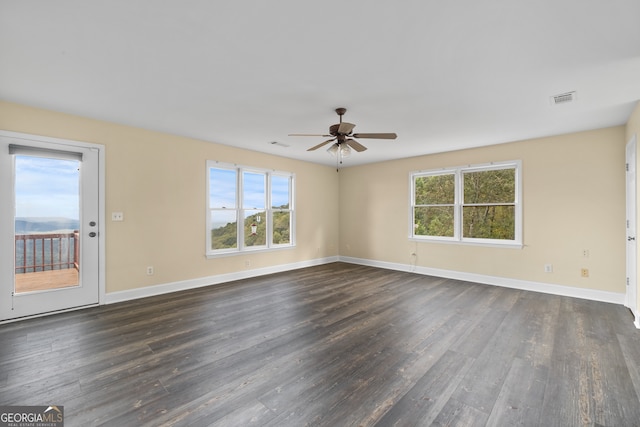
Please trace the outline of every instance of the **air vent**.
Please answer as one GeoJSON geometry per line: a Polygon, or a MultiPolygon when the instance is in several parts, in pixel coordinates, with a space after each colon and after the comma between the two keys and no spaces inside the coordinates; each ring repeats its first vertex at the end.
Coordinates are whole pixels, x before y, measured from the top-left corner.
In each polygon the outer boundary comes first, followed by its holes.
{"type": "Polygon", "coordinates": [[[290,147],[290,145],[286,144],[276,141],[272,141],[268,144],[275,145],[283,147],[290,147]]]}
{"type": "Polygon", "coordinates": [[[574,91],[565,93],[555,95],[550,98],[552,106],[553,105],[557,105],[570,103],[576,100],[576,93],[577,92],[574,91]]]}

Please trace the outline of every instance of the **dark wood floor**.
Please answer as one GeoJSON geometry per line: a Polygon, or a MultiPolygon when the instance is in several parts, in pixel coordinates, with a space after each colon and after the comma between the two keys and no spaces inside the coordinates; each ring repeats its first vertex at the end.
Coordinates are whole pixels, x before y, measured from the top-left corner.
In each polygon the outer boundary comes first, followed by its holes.
{"type": "Polygon", "coordinates": [[[64,405],[67,426],[111,425],[116,426],[158,425],[283,426],[416,426],[439,425],[464,426],[640,426],[640,332],[634,328],[630,313],[622,306],[429,277],[341,263],[336,263],[184,292],[19,322],[0,326],[0,405],[64,405]]]}

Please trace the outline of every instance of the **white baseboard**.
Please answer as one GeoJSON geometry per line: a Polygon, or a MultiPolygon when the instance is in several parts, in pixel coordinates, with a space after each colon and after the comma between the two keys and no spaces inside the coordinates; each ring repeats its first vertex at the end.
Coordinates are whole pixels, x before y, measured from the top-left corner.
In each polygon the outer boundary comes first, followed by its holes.
{"type": "Polygon", "coordinates": [[[104,304],[110,304],[170,293],[180,291],[224,283],[237,280],[255,277],[319,265],[327,264],[338,261],[338,257],[336,256],[288,264],[277,265],[258,269],[246,270],[230,273],[211,276],[169,283],[143,287],[129,290],[105,293],[104,304]]]}
{"type": "MultiPolygon", "coordinates": [[[[340,256],[338,261],[356,264],[433,276],[440,277],[517,289],[591,300],[624,305],[625,299],[625,294],[605,291],[573,287],[537,282],[476,274],[472,273],[462,272],[394,263],[364,259],[340,256]]],[[[640,328],[637,319],[636,326],[640,328]]]]}
{"type": "MultiPolygon", "coordinates": [[[[439,277],[510,288],[578,298],[624,305],[625,299],[625,294],[589,289],[571,287],[560,285],[514,279],[432,268],[380,261],[340,256],[336,256],[288,264],[285,264],[256,269],[223,274],[127,290],[108,293],[105,296],[104,303],[109,304],[202,287],[243,279],[255,277],[335,262],[343,262],[439,277]]],[[[640,318],[636,315],[635,326],[640,329],[640,318]]]]}

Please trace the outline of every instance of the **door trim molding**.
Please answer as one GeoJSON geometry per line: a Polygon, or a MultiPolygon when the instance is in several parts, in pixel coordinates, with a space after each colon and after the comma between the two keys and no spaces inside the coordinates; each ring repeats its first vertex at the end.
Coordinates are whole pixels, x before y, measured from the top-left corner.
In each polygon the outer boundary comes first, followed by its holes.
{"type": "MultiPolygon", "coordinates": [[[[103,306],[106,293],[105,273],[106,259],[105,231],[106,227],[105,200],[105,146],[101,144],[92,143],[81,141],[44,136],[3,130],[0,129],[0,136],[16,140],[16,143],[31,143],[35,142],[50,143],[61,145],[68,145],[70,148],[75,147],[81,147],[98,151],[98,219],[100,226],[101,235],[99,241],[98,278],[98,304],[103,306]]],[[[73,307],[68,310],[74,310],[73,307]]],[[[51,313],[43,313],[45,315],[51,313]]]]}
{"type": "MultiPolygon", "coordinates": [[[[627,221],[625,229],[625,237],[629,239],[629,221],[632,220],[633,230],[637,237],[637,228],[638,224],[637,217],[638,213],[637,178],[638,171],[637,142],[637,136],[635,133],[627,142],[625,146],[625,161],[627,165],[625,180],[625,217],[627,221]],[[632,184],[633,195],[631,196],[634,200],[629,200],[629,172],[633,166],[635,179],[632,184]],[[633,158],[629,159],[630,148],[633,158]],[[630,160],[635,163],[632,165],[629,164],[630,160]]],[[[640,329],[640,314],[638,304],[638,274],[637,270],[638,258],[638,250],[637,241],[634,241],[634,248],[630,253],[628,241],[625,244],[625,274],[627,282],[626,285],[625,306],[628,307],[634,316],[634,325],[640,329]],[[633,265],[630,265],[630,259],[633,259],[633,265]]]]}

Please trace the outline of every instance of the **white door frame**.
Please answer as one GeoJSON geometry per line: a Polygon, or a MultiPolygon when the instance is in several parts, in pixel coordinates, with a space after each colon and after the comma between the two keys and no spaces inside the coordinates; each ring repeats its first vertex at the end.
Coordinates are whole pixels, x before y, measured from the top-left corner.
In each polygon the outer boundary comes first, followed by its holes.
{"type": "Polygon", "coordinates": [[[636,328],[640,328],[640,314],[638,310],[637,257],[637,179],[636,134],[627,142],[625,155],[626,165],[626,187],[626,231],[625,235],[626,243],[626,291],[625,306],[631,310],[634,316],[636,328]]]}
{"type": "MultiPolygon", "coordinates": [[[[54,143],[57,146],[67,146],[70,150],[79,149],[90,150],[97,154],[98,195],[98,208],[97,217],[99,234],[97,267],[98,281],[98,304],[104,304],[106,292],[105,287],[105,235],[104,230],[106,222],[105,217],[105,149],[104,145],[21,133],[0,130],[0,137],[7,138],[17,145],[22,145],[45,148],[51,147],[54,143]]],[[[13,221],[7,221],[3,219],[0,223],[0,238],[5,239],[14,236],[13,221]]],[[[13,271],[13,255],[0,257],[0,272],[13,271]]],[[[4,193],[14,191],[4,184],[0,190],[0,196],[6,200],[11,200],[13,195],[4,193]]],[[[12,181],[13,170],[3,170],[2,175],[3,180],[9,177],[12,181]]],[[[22,319],[6,319],[0,323],[9,322],[22,319]]],[[[35,317],[51,313],[44,313],[26,316],[35,317]]],[[[68,311],[64,309],[56,312],[68,311]]],[[[74,307],[67,310],[75,310],[74,307]]]]}

